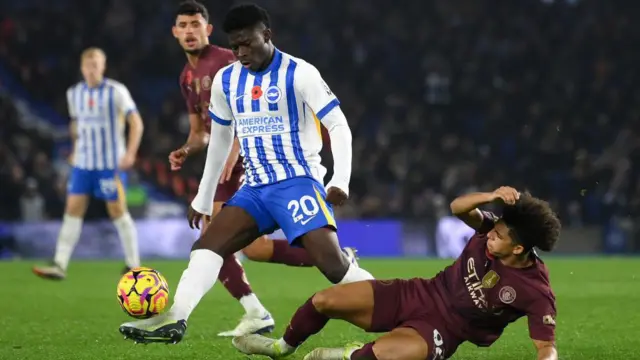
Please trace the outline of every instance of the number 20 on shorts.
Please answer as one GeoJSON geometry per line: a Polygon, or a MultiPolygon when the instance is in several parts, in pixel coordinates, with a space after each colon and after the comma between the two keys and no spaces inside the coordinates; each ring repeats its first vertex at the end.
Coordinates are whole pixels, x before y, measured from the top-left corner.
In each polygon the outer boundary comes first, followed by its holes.
{"type": "Polygon", "coordinates": [[[314,218],[318,214],[320,207],[317,200],[311,196],[307,195],[303,195],[299,200],[292,200],[287,204],[287,209],[291,211],[293,222],[296,223],[300,222],[303,226],[304,225],[314,218]]]}

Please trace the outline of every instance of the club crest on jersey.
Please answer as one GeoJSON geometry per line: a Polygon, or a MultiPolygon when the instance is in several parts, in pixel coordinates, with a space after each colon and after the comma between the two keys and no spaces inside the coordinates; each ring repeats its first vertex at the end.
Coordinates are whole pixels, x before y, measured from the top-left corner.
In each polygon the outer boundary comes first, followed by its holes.
{"type": "Polygon", "coordinates": [[[211,88],[212,80],[210,76],[207,75],[202,78],[202,88],[206,91],[210,90],[211,88]]]}
{"type": "Polygon", "coordinates": [[[510,304],[514,302],[516,298],[516,293],[514,289],[510,286],[505,286],[500,289],[499,294],[499,298],[502,302],[506,304],[510,304]]]}
{"type": "Polygon", "coordinates": [[[282,93],[280,89],[276,86],[275,85],[268,87],[266,90],[265,98],[267,102],[267,103],[274,104],[278,102],[281,98],[282,97],[282,93]]]}
{"type": "Polygon", "coordinates": [[[498,282],[500,278],[500,277],[495,271],[491,270],[490,271],[486,273],[484,277],[482,279],[482,284],[483,288],[488,289],[490,289],[494,287],[498,282]]]}

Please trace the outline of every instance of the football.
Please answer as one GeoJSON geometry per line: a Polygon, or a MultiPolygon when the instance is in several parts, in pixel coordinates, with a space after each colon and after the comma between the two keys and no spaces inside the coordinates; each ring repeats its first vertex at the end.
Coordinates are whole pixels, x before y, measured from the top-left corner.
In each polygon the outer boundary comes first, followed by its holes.
{"type": "Polygon", "coordinates": [[[131,270],[122,276],[117,286],[117,298],[124,312],[133,317],[139,319],[144,319],[152,317],[163,312],[168,303],[169,297],[169,287],[164,277],[157,271],[153,269],[144,267],[139,267],[131,270]]]}

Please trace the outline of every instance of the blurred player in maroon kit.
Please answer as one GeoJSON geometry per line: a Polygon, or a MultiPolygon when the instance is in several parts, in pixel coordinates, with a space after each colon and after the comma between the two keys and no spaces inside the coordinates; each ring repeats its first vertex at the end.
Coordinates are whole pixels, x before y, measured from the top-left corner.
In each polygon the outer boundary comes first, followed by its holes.
{"type": "MultiPolygon", "coordinates": [[[[176,22],[172,29],[173,34],[185,52],[188,60],[180,76],[180,87],[189,112],[190,132],[186,143],[168,156],[172,171],[178,171],[188,156],[204,150],[208,144],[211,120],[208,113],[212,80],[218,71],[229,64],[236,61],[232,51],[209,44],[208,38],[213,30],[206,7],[194,1],[185,1],[179,5],[176,15],[176,22]]],[[[218,278],[232,296],[240,301],[247,314],[234,330],[220,333],[219,336],[236,336],[256,332],[267,332],[273,329],[274,321],[252,291],[240,262],[233,255],[226,258],[218,278]]],[[[313,266],[310,258],[304,248],[291,247],[286,240],[270,240],[265,236],[252,243],[242,251],[247,258],[255,261],[277,263],[293,266],[313,266]]],[[[224,203],[230,199],[241,185],[244,174],[242,163],[239,159],[240,148],[237,138],[224,170],[214,200],[214,216],[219,212],[224,203]]],[[[354,250],[346,248],[345,252],[351,261],[355,261],[354,250]]],[[[203,233],[210,219],[205,218],[202,225],[203,233]]],[[[194,226],[199,227],[199,221],[194,226]]]]}
{"type": "Polygon", "coordinates": [[[389,332],[373,342],[366,344],[355,344],[342,348],[318,348],[306,355],[303,360],[425,360],[445,359],[452,356],[459,345],[466,341],[484,347],[489,346],[498,339],[507,325],[524,316],[528,318],[529,333],[537,350],[537,359],[554,360],[558,358],[555,343],[555,324],[556,310],[555,297],[550,285],[547,267],[537,255],[534,248],[546,251],[552,250],[560,234],[560,222],[548,203],[509,187],[502,187],[491,193],[475,193],[459,197],[451,203],[452,212],[467,224],[477,230],[459,258],[432,279],[418,278],[407,280],[375,280],[336,286],[315,294],[294,315],[283,337],[277,340],[258,335],[248,335],[235,338],[232,343],[242,352],[277,357],[290,354],[310,336],[319,332],[330,319],[342,319],[370,332],[389,332]],[[504,205],[502,217],[477,209],[481,205],[498,201],[504,205]]]}

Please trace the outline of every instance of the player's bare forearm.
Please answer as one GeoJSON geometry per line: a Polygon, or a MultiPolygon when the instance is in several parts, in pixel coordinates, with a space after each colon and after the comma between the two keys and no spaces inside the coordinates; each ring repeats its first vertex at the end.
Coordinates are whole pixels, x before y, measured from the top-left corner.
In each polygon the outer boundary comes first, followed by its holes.
{"type": "Polygon", "coordinates": [[[200,115],[191,113],[189,114],[190,130],[189,135],[187,141],[182,147],[185,151],[185,153],[189,155],[201,152],[206,148],[209,142],[209,136],[203,123],[200,117],[200,115]]]}
{"type": "Polygon", "coordinates": [[[535,345],[537,349],[537,360],[558,360],[558,354],[554,342],[548,342],[534,341],[535,345]]]}
{"type": "Polygon", "coordinates": [[[77,126],[77,121],[74,119],[72,119],[70,123],[70,137],[72,141],[72,143],[75,143],[75,139],[76,141],[78,135],[77,126]]]}
{"type": "Polygon", "coordinates": [[[127,120],[129,127],[129,135],[127,145],[127,154],[133,157],[136,155],[139,149],[144,130],[144,125],[142,119],[137,111],[133,111],[128,115],[127,120]]]}
{"type": "Polygon", "coordinates": [[[207,146],[209,142],[209,136],[206,131],[204,129],[197,131],[190,131],[189,136],[186,142],[182,147],[189,155],[198,153],[204,150],[207,146]]]}
{"type": "Polygon", "coordinates": [[[76,147],[76,141],[78,136],[77,125],[77,121],[73,118],[70,123],[70,132],[71,146],[71,150],[69,158],[69,163],[73,163],[74,156],[76,147]]]}
{"type": "Polygon", "coordinates": [[[497,197],[491,192],[479,192],[462,195],[458,197],[451,202],[450,207],[452,214],[456,216],[472,228],[476,229],[480,227],[482,223],[482,215],[478,209],[480,206],[494,201],[497,197]]]}

